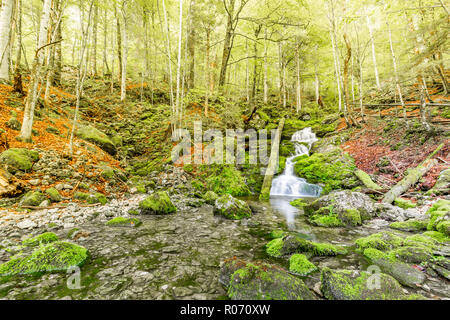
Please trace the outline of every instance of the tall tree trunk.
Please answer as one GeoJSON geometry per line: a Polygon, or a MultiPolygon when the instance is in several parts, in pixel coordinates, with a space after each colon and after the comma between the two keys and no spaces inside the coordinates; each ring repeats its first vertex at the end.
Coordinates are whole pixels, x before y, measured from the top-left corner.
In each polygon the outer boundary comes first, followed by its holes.
{"type": "MultiPolygon", "coordinates": [[[[165,4],[165,0],[162,0],[163,10],[164,14],[166,41],[165,43],[167,56],[167,69],[169,77],[170,99],[172,110],[172,116],[175,117],[175,102],[173,90],[173,82],[171,62],[171,52],[170,37],[170,33],[167,15],[167,12],[165,4]]],[[[172,130],[174,130],[174,127],[172,122],[172,130]]]]}
{"type": "Polygon", "coordinates": [[[369,31],[371,43],[372,51],[372,56],[374,67],[374,71],[375,75],[376,83],[378,90],[381,90],[381,84],[380,82],[378,69],[376,57],[375,43],[373,33],[372,27],[369,16],[366,16],[367,24],[369,31]]]}
{"type": "Polygon", "coordinates": [[[343,111],[342,110],[342,95],[341,91],[340,74],[340,68],[338,51],[336,46],[334,33],[335,32],[331,31],[331,37],[333,52],[335,71],[336,81],[338,93],[338,100],[339,112],[343,111]]]}
{"type": "Polygon", "coordinates": [[[117,45],[118,65],[118,70],[119,70],[118,74],[119,80],[121,79],[122,75],[123,62],[122,61],[122,33],[121,28],[120,19],[117,13],[117,7],[115,7],[116,28],[117,45]]]}
{"type": "Polygon", "coordinates": [[[122,67],[121,72],[122,70],[121,79],[121,101],[125,101],[126,97],[126,83],[127,69],[128,47],[127,23],[126,9],[127,1],[125,0],[122,3],[121,14],[123,23],[122,30],[122,67]]]}
{"type": "Polygon", "coordinates": [[[320,80],[318,70],[318,58],[317,60],[318,45],[316,45],[315,48],[316,55],[314,60],[315,76],[315,99],[319,106],[320,106],[321,102],[320,91],[320,80]]]}
{"type": "Polygon", "coordinates": [[[94,10],[93,23],[93,46],[92,51],[93,49],[92,56],[92,73],[95,77],[97,74],[97,39],[98,31],[97,33],[98,27],[98,13],[99,9],[98,5],[94,4],[95,8],[94,10]]]}
{"type": "Polygon", "coordinates": [[[107,56],[107,47],[108,49],[107,42],[108,27],[107,12],[107,8],[105,8],[104,11],[104,19],[103,24],[104,22],[103,45],[103,76],[110,73],[107,56]],[[106,69],[106,73],[105,71],[106,69]]]}
{"type": "Polygon", "coordinates": [[[301,111],[302,107],[301,87],[300,72],[300,58],[299,45],[297,45],[296,48],[296,81],[296,112],[298,113],[301,111]]]}
{"type": "Polygon", "coordinates": [[[37,48],[33,65],[33,69],[31,74],[29,87],[24,111],[24,115],[20,134],[17,139],[28,142],[31,142],[32,127],[33,123],[35,106],[38,98],[38,89],[41,78],[42,69],[45,59],[44,47],[47,43],[49,22],[50,18],[51,0],[44,0],[40,24],[37,48]]]}
{"type": "Polygon", "coordinates": [[[263,79],[264,85],[264,104],[267,104],[268,102],[268,59],[267,54],[268,56],[267,39],[267,28],[265,28],[264,48],[264,81],[263,79]]]}
{"type": "MultiPolygon", "coordinates": [[[[175,114],[177,120],[180,114],[181,101],[180,97],[181,93],[181,75],[182,53],[182,41],[183,35],[182,37],[183,27],[183,0],[179,0],[179,20],[178,41],[178,45],[177,66],[177,70],[176,79],[177,83],[176,96],[176,112],[175,114]]],[[[175,126],[176,130],[177,126],[175,126]]]]}
{"type": "Polygon", "coordinates": [[[231,16],[228,16],[224,44],[223,52],[222,57],[222,63],[220,71],[219,80],[219,87],[223,87],[225,85],[226,77],[228,62],[229,60],[232,47],[232,36],[233,32],[232,25],[232,20],[231,16]]]}
{"type": "Polygon", "coordinates": [[[14,4],[14,0],[3,0],[2,2],[0,16],[0,79],[3,80],[9,81],[9,69],[11,46],[10,47],[11,33],[11,23],[12,15],[14,4]]]}
{"type": "Polygon", "coordinates": [[[205,116],[208,116],[209,101],[211,82],[210,61],[210,43],[211,29],[208,28],[206,31],[206,54],[205,61],[206,59],[205,65],[206,73],[205,78],[206,76],[205,83],[206,92],[205,103],[205,116]]]}
{"type": "MultiPolygon", "coordinates": [[[[62,67],[63,63],[62,48],[62,17],[58,24],[56,31],[57,32],[56,39],[58,42],[55,46],[55,65],[53,77],[53,83],[56,85],[61,85],[62,77],[62,67]]],[[[59,10],[62,10],[62,0],[60,0],[59,5],[59,10]]]]}
{"type": "Polygon", "coordinates": [[[195,58],[196,36],[196,32],[194,22],[195,0],[191,0],[189,12],[190,12],[189,17],[189,29],[187,43],[188,43],[189,65],[188,88],[193,89],[195,86],[195,58]]]}
{"type": "Polygon", "coordinates": [[[17,10],[16,14],[17,18],[17,38],[16,59],[14,71],[14,81],[13,88],[14,86],[14,91],[22,95],[24,94],[23,90],[22,77],[20,70],[21,59],[22,53],[22,0],[17,0],[17,10]]]}

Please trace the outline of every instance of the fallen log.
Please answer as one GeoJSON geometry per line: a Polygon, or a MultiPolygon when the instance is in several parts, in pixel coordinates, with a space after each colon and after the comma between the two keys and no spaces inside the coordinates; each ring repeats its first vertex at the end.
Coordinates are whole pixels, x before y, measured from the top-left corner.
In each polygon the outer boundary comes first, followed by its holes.
{"type": "Polygon", "coordinates": [[[266,170],[260,196],[260,200],[265,201],[269,200],[273,176],[276,174],[278,169],[279,147],[281,136],[282,131],[284,126],[285,120],[286,119],[282,118],[279,123],[275,137],[272,141],[271,153],[267,169],[266,170]]]}
{"type": "Polygon", "coordinates": [[[405,192],[411,187],[417,183],[421,177],[427,173],[430,169],[438,163],[438,161],[434,159],[430,159],[413,169],[409,171],[408,175],[399,182],[391,189],[385,194],[382,200],[383,203],[387,203],[391,204],[394,200],[405,192]]]}

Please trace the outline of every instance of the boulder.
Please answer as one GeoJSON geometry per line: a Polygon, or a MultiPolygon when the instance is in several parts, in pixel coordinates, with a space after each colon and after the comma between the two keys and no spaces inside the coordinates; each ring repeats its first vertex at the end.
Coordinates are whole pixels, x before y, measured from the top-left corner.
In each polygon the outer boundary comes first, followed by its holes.
{"type": "Polygon", "coordinates": [[[281,238],[277,238],[269,242],[266,246],[266,252],[269,256],[276,257],[283,257],[288,256],[292,254],[299,253],[305,253],[307,252],[317,256],[334,256],[347,253],[345,249],[328,243],[318,243],[307,240],[293,235],[289,235],[281,238]]]}
{"type": "Polygon", "coordinates": [[[48,189],[45,192],[49,198],[52,202],[59,202],[63,199],[62,198],[59,192],[56,188],[53,187],[48,189]]]}
{"type": "Polygon", "coordinates": [[[417,295],[406,295],[401,286],[393,277],[383,273],[372,274],[364,271],[359,272],[350,270],[332,270],[325,267],[321,273],[321,291],[326,298],[330,300],[383,300],[424,299],[424,297],[417,295]]]}
{"type": "Polygon", "coordinates": [[[207,204],[214,205],[215,202],[218,198],[219,197],[215,192],[211,191],[207,191],[203,196],[203,199],[207,204]]]}
{"type": "Polygon", "coordinates": [[[30,255],[24,256],[14,257],[7,262],[0,265],[0,275],[32,274],[36,274],[46,272],[57,272],[66,271],[71,267],[79,266],[83,265],[88,258],[88,251],[86,248],[67,242],[59,241],[55,241],[39,247],[33,251],[30,255]]]}
{"type": "Polygon", "coordinates": [[[39,206],[45,199],[46,201],[46,197],[42,192],[38,191],[31,191],[24,195],[24,196],[21,202],[21,205],[24,206],[39,206]]]}
{"type": "Polygon", "coordinates": [[[114,156],[117,152],[115,144],[113,142],[106,134],[92,126],[80,126],[76,132],[77,137],[84,140],[92,143],[96,145],[105,151],[114,156]]]}
{"type": "Polygon", "coordinates": [[[395,222],[390,224],[389,227],[393,229],[409,232],[426,230],[429,221],[427,220],[423,220],[411,219],[406,221],[400,222],[395,222]]]}
{"type": "Polygon", "coordinates": [[[445,170],[444,170],[440,173],[438,178],[435,184],[432,189],[427,192],[427,193],[439,195],[446,195],[450,193],[450,168],[445,170]]]}
{"type": "Polygon", "coordinates": [[[220,281],[227,290],[228,297],[233,300],[314,300],[315,297],[302,280],[291,275],[278,267],[266,264],[258,264],[248,263],[237,259],[233,259],[225,262],[221,269],[220,281]]]}
{"type": "Polygon", "coordinates": [[[289,262],[289,271],[290,271],[301,276],[305,276],[313,272],[318,270],[318,269],[314,264],[309,261],[305,255],[301,254],[295,254],[290,257],[289,262]]]}
{"type": "Polygon", "coordinates": [[[118,227],[137,227],[141,225],[142,223],[139,219],[135,218],[116,217],[112,219],[107,222],[106,223],[107,226],[118,227]]]}
{"type": "Polygon", "coordinates": [[[16,173],[17,171],[30,172],[34,162],[39,161],[39,152],[30,150],[23,148],[11,148],[0,154],[0,163],[6,165],[7,170],[11,173],[16,173]]]}
{"type": "Polygon", "coordinates": [[[177,211],[176,207],[173,204],[167,192],[163,191],[159,191],[149,196],[138,204],[142,214],[169,214],[173,213],[177,211]]]}
{"type": "Polygon", "coordinates": [[[214,215],[220,215],[228,219],[232,219],[237,220],[244,218],[250,218],[252,215],[251,209],[246,202],[235,198],[228,194],[216,199],[214,206],[214,215]]]}

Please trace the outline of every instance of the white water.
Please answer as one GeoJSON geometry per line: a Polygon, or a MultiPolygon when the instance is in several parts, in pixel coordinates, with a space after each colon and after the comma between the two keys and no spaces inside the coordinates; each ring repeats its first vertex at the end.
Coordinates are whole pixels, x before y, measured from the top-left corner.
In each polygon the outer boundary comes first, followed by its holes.
{"type": "Polygon", "coordinates": [[[319,197],[322,191],[322,187],[308,183],[305,179],[295,176],[294,171],[294,167],[295,163],[292,161],[297,157],[303,155],[309,155],[312,144],[319,140],[309,127],[293,134],[291,141],[295,142],[295,154],[286,159],[286,165],[283,174],[272,180],[272,185],[270,195],[273,196],[282,196],[305,197],[319,197]]]}

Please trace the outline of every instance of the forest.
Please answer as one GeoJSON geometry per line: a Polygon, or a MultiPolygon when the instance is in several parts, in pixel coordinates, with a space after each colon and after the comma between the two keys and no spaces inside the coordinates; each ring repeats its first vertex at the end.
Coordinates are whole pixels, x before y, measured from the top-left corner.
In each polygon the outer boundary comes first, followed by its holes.
{"type": "Polygon", "coordinates": [[[450,53],[449,48],[450,4],[441,0],[0,0],[0,300],[450,300],[450,53]]]}

